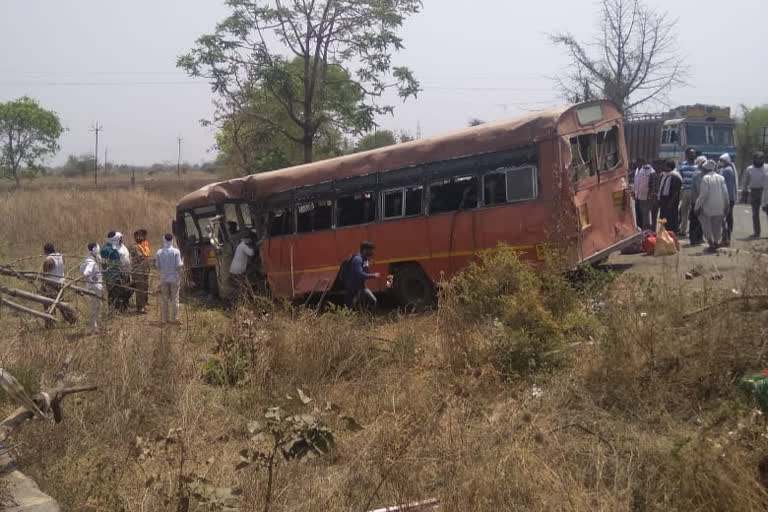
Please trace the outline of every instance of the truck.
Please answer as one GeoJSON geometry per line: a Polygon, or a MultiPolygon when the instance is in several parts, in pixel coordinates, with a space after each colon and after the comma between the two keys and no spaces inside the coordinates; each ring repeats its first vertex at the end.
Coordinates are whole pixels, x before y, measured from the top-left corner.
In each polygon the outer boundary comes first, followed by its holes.
{"type": "Polygon", "coordinates": [[[678,107],[663,113],[631,115],[626,117],[624,121],[626,145],[630,162],[662,160],[671,159],[679,163],[685,158],[684,152],[687,147],[693,147],[702,155],[715,160],[724,153],[728,153],[735,160],[736,150],[734,131],[735,123],[731,116],[730,107],[697,104],[678,107]]]}

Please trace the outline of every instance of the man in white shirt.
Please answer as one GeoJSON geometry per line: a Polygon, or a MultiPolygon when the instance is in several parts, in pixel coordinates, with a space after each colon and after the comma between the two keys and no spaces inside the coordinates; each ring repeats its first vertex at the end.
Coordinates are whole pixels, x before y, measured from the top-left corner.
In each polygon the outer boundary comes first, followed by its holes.
{"type": "Polygon", "coordinates": [[[249,235],[242,238],[236,249],[230,266],[229,273],[233,286],[239,295],[247,286],[247,278],[246,273],[250,259],[255,255],[255,250],[252,246],[253,240],[249,235]]]}
{"type": "Polygon", "coordinates": [[[752,208],[753,228],[753,234],[750,238],[759,238],[761,233],[760,218],[760,206],[766,206],[766,197],[764,185],[766,171],[765,164],[765,155],[761,152],[756,152],[753,156],[753,165],[748,167],[746,173],[745,189],[749,190],[749,200],[752,208]]]}
{"type": "Polygon", "coordinates": [[[163,239],[164,247],[157,252],[155,261],[156,267],[160,270],[161,276],[161,319],[163,323],[168,322],[178,325],[178,312],[180,277],[180,271],[184,265],[181,255],[178,249],[173,246],[173,236],[170,234],[165,234],[163,239]]]}
{"type": "MultiPolygon", "coordinates": [[[[99,245],[91,242],[88,246],[88,251],[84,260],[80,266],[80,270],[88,290],[94,292],[100,296],[103,294],[103,285],[102,274],[100,266],[101,262],[100,251],[99,245]]],[[[89,296],[89,325],[92,332],[98,330],[100,321],[100,316],[102,300],[101,297],[89,296]]]]}
{"type": "Polygon", "coordinates": [[[706,252],[717,252],[717,247],[721,243],[722,235],[723,221],[729,207],[729,197],[727,187],[723,177],[715,172],[716,163],[709,159],[702,167],[703,175],[699,194],[695,203],[694,210],[698,216],[705,238],[709,245],[706,252]]]}

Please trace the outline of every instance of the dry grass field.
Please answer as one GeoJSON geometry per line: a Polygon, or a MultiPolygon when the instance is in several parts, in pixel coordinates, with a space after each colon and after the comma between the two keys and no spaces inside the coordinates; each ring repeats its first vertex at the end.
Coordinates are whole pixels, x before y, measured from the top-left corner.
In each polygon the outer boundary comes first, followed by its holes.
{"type": "MultiPolygon", "coordinates": [[[[439,309],[431,313],[363,318],[338,310],[321,315],[264,300],[226,310],[186,302],[180,327],[160,327],[153,298],[149,317],[113,317],[105,333],[89,337],[83,324],[44,329],[41,323],[0,310],[0,362],[32,392],[48,385],[67,354],[74,354],[68,378],[73,382],[99,384],[100,391],[67,399],[62,424],[33,420],[11,438],[23,469],[68,511],[201,511],[205,510],[358,511],[436,497],[445,511],[756,511],[768,509],[768,450],[765,420],[738,388],[741,375],[766,368],[764,303],[731,302],[687,318],[684,313],[720,303],[727,295],[715,288],[693,293],[664,280],[590,272],[573,282],[553,273],[538,278],[508,250],[501,250],[444,287],[439,309]]],[[[5,194],[0,202],[2,262],[37,253],[45,241],[54,240],[76,265],[87,241],[100,240],[109,229],[148,228],[154,245],[168,226],[177,194],[119,190],[109,191],[41,190],[5,194]]],[[[767,294],[768,276],[755,268],[745,293],[767,294]]],[[[0,398],[0,413],[8,414],[14,406],[0,398]]],[[[82,310],[86,301],[71,298],[82,310]]]]}

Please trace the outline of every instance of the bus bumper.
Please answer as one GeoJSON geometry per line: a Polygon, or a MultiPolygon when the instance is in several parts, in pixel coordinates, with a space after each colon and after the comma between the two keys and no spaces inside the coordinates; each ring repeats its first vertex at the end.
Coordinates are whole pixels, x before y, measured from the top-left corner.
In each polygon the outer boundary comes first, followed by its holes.
{"type": "Polygon", "coordinates": [[[592,264],[600,262],[607,259],[609,255],[620,250],[642,238],[642,232],[639,232],[623,240],[584,259],[579,262],[579,265],[592,264]]]}

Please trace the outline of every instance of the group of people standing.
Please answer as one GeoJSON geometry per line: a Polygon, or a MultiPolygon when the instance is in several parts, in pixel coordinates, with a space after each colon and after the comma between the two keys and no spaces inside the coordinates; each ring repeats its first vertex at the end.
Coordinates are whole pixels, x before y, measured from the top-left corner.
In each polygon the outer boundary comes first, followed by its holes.
{"type": "MultiPolygon", "coordinates": [[[[141,229],[134,232],[134,243],[128,248],[124,243],[122,233],[115,231],[108,233],[103,247],[94,242],[88,244],[86,255],[80,266],[81,278],[90,292],[89,315],[89,326],[93,331],[100,327],[103,292],[105,284],[110,311],[122,314],[128,311],[131,297],[135,295],[136,313],[145,315],[148,302],[150,278],[153,264],[160,272],[161,318],[163,322],[178,323],[178,310],[180,279],[183,262],[179,250],[173,246],[173,236],[167,233],[163,238],[163,247],[152,257],[147,230],[141,229]]],[[[43,265],[43,293],[49,296],[59,293],[65,279],[64,257],[55,250],[53,243],[47,243],[44,248],[45,258],[43,265]]]]}
{"type": "MultiPolygon", "coordinates": [[[[733,209],[738,197],[738,175],[729,154],[722,154],[716,162],[698,154],[694,148],[686,148],[686,160],[678,167],[673,160],[660,161],[653,164],[644,163],[638,166],[634,174],[632,193],[635,203],[635,210],[638,227],[643,230],[655,230],[659,216],[666,221],[665,228],[681,237],[688,237],[692,246],[707,242],[706,252],[716,252],[718,248],[730,245],[734,226],[733,209]]],[[[763,177],[768,170],[764,165],[764,157],[760,153],[755,155],[755,167],[759,167],[759,171],[748,170],[748,182],[744,185],[754,190],[759,183],[759,192],[752,192],[752,196],[759,195],[756,231],[759,237],[759,208],[762,203],[763,177]]]]}

